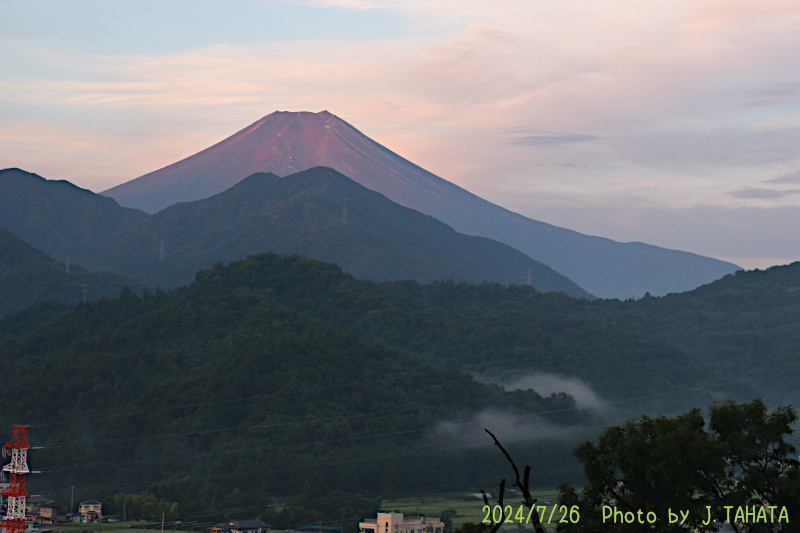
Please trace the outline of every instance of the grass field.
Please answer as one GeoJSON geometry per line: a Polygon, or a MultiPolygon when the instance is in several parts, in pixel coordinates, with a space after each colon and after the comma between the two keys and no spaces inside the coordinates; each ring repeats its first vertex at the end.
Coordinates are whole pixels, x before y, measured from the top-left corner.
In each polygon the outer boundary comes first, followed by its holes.
{"type": "MultiPolygon", "coordinates": [[[[381,509],[385,511],[400,511],[406,514],[419,514],[431,516],[439,516],[442,511],[448,509],[454,509],[457,513],[453,520],[453,525],[457,527],[464,522],[480,523],[486,516],[483,501],[476,498],[471,498],[463,491],[458,493],[442,493],[404,498],[382,500],[381,509]]],[[[534,491],[533,496],[538,499],[537,506],[546,506],[546,511],[541,518],[548,530],[554,530],[561,515],[557,509],[552,513],[551,524],[547,523],[557,499],[557,490],[534,491]]],[[[522,516],[528,517],[528,509],[523,506],[523,501],[521,496],[505,498],[505,505],[511,505],[513,513],[517,515],[519,508],[523,507],[522,516]]],[[[519,519],[509,523],[502,529],[532,529],[530,524],[519,525],[519,519]]]]}
{"type": "Polygon", "coordinates": [[[124,522],[123,521],[112,523],[65,523],[52,526],[39,526],[52,529],[54,533],[79,533],[83,531],[88,531],[94,533],[153,533],[157,530],[147,529],[136,529],[136,526],[143,523],[136,521],[130,521],[124,522]]]}
{"type": "MultiPolygon", "coordinates": [[[[439,516],[445,510],[451,509],[456,511],[453,521],[454,528],[466,522],[480,523],[486,516],[483,500],[470,497],[466,491],[454,493],[439,493],[400,498],[386,499],[381,502],[381,510],[385,512],[400,511],[407,515],[420,514],[430,516],[439,516]]],[[[85,531],[93,533],[161,533],[158,529],[140,529],[136,527],[143,522],[133,521],[112,523],[67,523],[54,526],[44,526],[52,529],[54,533],[81,533],[85,531]]],[[[541,516],[547,531],[554,531],[561,514],[557,509],[551,514],[556,501],[557,491],[553,489],[532,492],[537,501],[537,506],[545,506],[545,511],[541,516]]],[[[506,496],[504,504],[511,505],[514,514],[526,520],[529,509],[524,508],[521,496],[511,497],[506,496]],[[517,515],[518,510],[523,507],[522,515],[517,515]]],[[[502,530],[532,529],[531,525],[526,523],[520,524],[516,518],[512,523],[507,523],[502,530]]],[[[271,530],[267,533],[286,533],[271,530]]]]}

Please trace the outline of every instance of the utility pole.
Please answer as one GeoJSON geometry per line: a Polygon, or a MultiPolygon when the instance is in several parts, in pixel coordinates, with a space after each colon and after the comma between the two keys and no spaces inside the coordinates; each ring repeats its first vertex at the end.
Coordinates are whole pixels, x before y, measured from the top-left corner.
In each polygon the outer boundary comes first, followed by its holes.
{"type": "Polygon", "coordinates": [[[161,531],[161,533],[165,532],[164,531],[164,528],[165,512],[162,511],[161,531]]]}
{"type": "Polygon", "coordinates": [[[126,518],[126,501],[127,500],[123,499],[123,521],[127,521],[126,518]]]}
{"type": "Polygon", "coordinates": [[[74,486],[71,486],[71,498],[70,511],[71,513],[74,512],[74,486]]]}

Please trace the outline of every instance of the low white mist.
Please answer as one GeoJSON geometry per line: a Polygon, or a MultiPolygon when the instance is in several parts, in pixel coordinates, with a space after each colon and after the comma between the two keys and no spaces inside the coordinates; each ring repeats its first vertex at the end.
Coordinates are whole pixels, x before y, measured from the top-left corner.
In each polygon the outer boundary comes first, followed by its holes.
{"type": "Polygon", "coordinates": [[[560,426],[547,421],[537,415],[517,415],[493,409],[486,409],[464,421],[448,421],[439,423],[431,432],[430,437],[439,441],[443,441],[468,447],[484,447],[494,444],[491,438],[485,431],[486,427],[503,443],[547,441],[572,441],[581,432],[581,428],[574,426],[560,426]]]}
{"type": "Polygon", "coordinates": [[[544,397],[550,396],[551,394],[563,392],[573,397],[578,408],[600,413],[607,411],[608,405],[592,389],[589,385],[578,378],[562,376],[543,372],[536,372],[500,384],[507,390],[523,390],[532,389],[544,397]]]}

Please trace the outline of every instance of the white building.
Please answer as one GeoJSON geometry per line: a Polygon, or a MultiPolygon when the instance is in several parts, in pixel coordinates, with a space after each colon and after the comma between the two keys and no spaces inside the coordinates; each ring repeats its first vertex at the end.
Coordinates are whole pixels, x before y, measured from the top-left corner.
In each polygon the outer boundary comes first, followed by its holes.
{"type": "Polygon", "coordinates": [[[360,533],[442,533],[444,529],[444,523],[437,517],[415,516],[404,517],[404,513],[378,513],[375,519],[368,518],[359,523],[360,533]]]}

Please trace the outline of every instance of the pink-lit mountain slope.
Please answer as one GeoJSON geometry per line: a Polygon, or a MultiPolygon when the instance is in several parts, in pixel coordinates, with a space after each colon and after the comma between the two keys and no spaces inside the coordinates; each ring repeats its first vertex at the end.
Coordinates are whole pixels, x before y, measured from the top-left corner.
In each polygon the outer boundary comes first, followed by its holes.
{"type": "Polygon", "coordinates": [[[640,297],[646,292],[656,295],[689,290],[739,269],[736,265],[686,252],[671,250],[640,243],[620,243],[605,238],[589,236],[524,217],[487,201],[419,167],[372,140],[346,122],[325,111],[319,113],[299,112],[274,112],[215,145],[181,161],[103,192],[123,205],[154,213],[177,202],[198,200],[222,192],[255,172],[271,172],[283,176],[318,166],[330,167],[398,203],[437,218],[463,233],[492,238],[510,245],[568,277],[590,292],[601,297],[640,297]]]}

